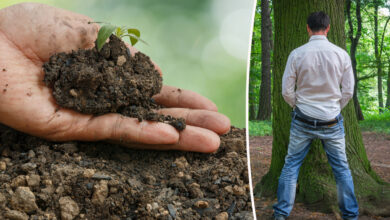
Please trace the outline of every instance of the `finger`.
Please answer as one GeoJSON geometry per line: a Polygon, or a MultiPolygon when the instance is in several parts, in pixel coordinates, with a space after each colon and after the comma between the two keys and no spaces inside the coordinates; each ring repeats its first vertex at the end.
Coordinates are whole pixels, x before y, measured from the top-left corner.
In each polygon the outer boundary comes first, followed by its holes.
{"type": "Polygon", "coordinates": [[[161,104],[167,107],[189,108],[192,109],[202,109],[212,111],[218,111],[217,106],[211,101],[205,97],[195,92],[187,90],[183,90],[172,86],[163,85],[161,92],[153,97],[157,103],[161,104]]]}
{"type": "Polygon", "coordinates": [[[0,11],[0,31],[4,33],[8,39],[12,41],[16,47],[21,49],[27,57],[33,60],[37,60],[44,61],[48,60],[51,55],[57,52],[68,52],[82,48],[88,48],[93,46],[98,32],[98,25],[94,23],[88,24],[92,19],[86,16],[82,15],[58,8],[42,4],[34,3],[21,3],[5,8],[0,11]]]}
{"type": "Polygon", "coordinates": [[[79,118],[74,126],[70,129],[71,133],[66,133],[64,137],[71,137],[76,140],[87,141],[114,140],[123,143],[137,142],[145,144],[173,144],[178,142],[179,138],[179,133],[175,128],[167,124],[147,121],[138,122],[138,119],[126,117],[121,115],[112,113],[113,114],[106,114],[101,116],[93,117],[89,116],[89,119],[83,118],[79,118]]]}
{"type": "MultiPolygon", "coordinates": [[[[125,42],[126,46],[129,48],[130,52],[130,53],[132,56],[136,53],[139,52],[136,48],[131,46],[129,43],[125,42]]],[[[161,76],[163,75],[160,67],[152,60],[151,61],[155,67],[155,68],[161,76]]]]}
{"type": "Polygon", "coordinates": [[[212,131],[202,128],[191,126],[185,126],[187,128],[180,132],[180,136],[179,140],[176,144],[162,145],[155,145],[135,144],[137,143],[127,145],[128,147],[133,148],[145,149],[162,150],[173,150],[188,151],[206,153],[210,153],[214,152],[219,148],[220,144],[220,138],[217,134],[212,131]]]}
{"type": "Polygon", "coordinates": [[[217,134],[212,131],[202,128],[190,126],[187,126],[180,134],[179,142],[171,147],[172,149],[184,151],[189,151],[207,153],[215,152],[219,148],[220,144],[220,138],[217,134]]]}
{"type": "Polygon", "coordinates": [[[183,108],[163,108],[158,111],[159,114],[170,115],[177,118],[185,118],[186,124],[211,130],[218,134],[222,134],[227,133],[230,129],[230,119],[224,115],[220,113],[212,111],[204,110],[195,110],[183,108]]]}

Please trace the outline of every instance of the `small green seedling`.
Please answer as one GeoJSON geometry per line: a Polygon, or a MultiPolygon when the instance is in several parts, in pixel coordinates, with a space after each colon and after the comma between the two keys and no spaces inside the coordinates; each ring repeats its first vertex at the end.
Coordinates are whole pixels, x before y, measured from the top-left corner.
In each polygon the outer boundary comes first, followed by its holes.
{"type": "Polygon", "coordinates": [[[112,35],[110,34],[115,34],[117,37],[122,38],[128,36],[130,40],[131,45],[133,46],[139,41],[141,41],[145,43],[141,38],[140,40],[140,32],[138,29],[128,28],[124,26],[121,27],[112,25],[110,24],[106,24],[101,27],[98,33],[97,39],[96,42],[98,51],[100,51],[103,46],[106,42],[106,40],[112,35]]]}

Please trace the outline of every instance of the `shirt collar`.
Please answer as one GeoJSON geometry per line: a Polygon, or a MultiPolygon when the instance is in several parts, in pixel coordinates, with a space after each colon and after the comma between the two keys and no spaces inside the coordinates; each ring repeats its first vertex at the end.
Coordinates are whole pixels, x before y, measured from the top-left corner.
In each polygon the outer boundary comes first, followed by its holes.
{"type": "Polygon", "coordinates": [[[323,35],[312,35],[309,40],[309,41],[316,40],[326,40],[327,42],[327,37],[323,35]]]}

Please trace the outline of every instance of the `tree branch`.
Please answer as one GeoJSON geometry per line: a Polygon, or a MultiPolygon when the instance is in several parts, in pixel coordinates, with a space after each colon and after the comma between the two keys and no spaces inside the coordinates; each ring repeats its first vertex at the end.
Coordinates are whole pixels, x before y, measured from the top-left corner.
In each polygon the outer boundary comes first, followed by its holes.
{"type": "Polygon", "coordinates": [[[368,75],[361,77],[358,78],[357,81],[360,81],[372,78],[376,77],[378,75],[375,73],[372,74],[372,73],[369,75],[368,75]]]}

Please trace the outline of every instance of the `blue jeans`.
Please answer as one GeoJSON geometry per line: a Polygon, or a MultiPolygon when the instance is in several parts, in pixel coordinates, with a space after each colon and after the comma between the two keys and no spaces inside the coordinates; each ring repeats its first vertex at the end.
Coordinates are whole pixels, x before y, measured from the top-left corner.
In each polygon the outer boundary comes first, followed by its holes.
{"type": "Polygon", "coordinates": [[[358,205],[354,193],[354,186],[345,151],[345,138],[343,123],[343,118],[341,114],[337,116],[338,122],[332,126],[314,126],[297,120],[296,116],[312,121],[323,122],[305,115],[296,108],[292,115],[292,119],[290,133],[290,139],[287,156],[285,158],[285,163],[280,176],[277,192],[278,202],[273,206],[274,210],[274,215],[288,217],[293,207],[296,191],[296,185],[300,167],[309,150],[312,140],[317,138],[321,140],[329,162],[332,168],[336,181],[338,193],[338,202],[342,215],[343,219],[349,219],[353,220],[358,219],[358,205]]]}

